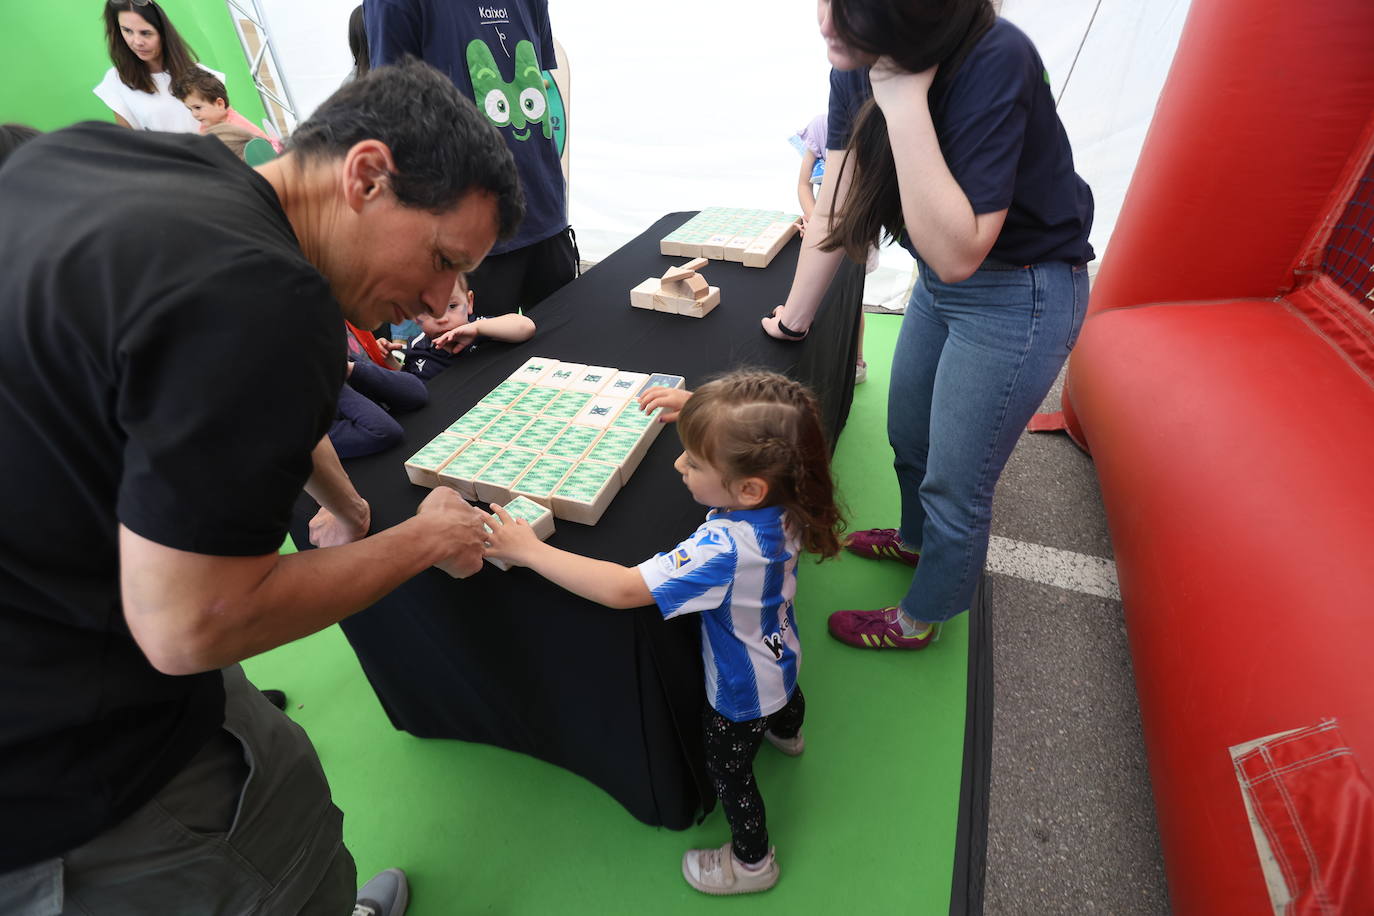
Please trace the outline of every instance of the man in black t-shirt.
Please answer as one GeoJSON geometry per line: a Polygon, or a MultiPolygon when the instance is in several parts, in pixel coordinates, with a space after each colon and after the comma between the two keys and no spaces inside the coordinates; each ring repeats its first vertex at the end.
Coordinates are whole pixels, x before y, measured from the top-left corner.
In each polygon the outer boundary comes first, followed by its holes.
{"type": "MultiPolygon", "coordinates": [[[[521,221],[523,204],[511,157],[499,135],[442,75],[420,63],[377,71],[343,88],[298,128],[287,154],[254,172],[213,139],[84,124],[35,139],[0,167],[0,319],[10,336],[0,353],[0,476],[10,489],[0,535],[0,912],[347,912],[354,902],[353,870],[317,759],[304,734],[251,689],[236,663],[339,621],[432,564],[466,575],[481,565],[481,526],[477,512],[442,487],[426,498],[415,518],[368,538],[369,514],[324,437],[345,372],[344,318],[365,327],[445,310],[457,272],[470,270],[521,221]],[[302,486],[323,506],[310,528],[318,550],[278,556],[292,507],[302,486]],[[265,323],[292,342],[298,357],[279,361],[260,342],[265,323]]],[[[405,908],[404,877],[392,870],[370,885],[363,911],[395,915],[405,908]]]]}

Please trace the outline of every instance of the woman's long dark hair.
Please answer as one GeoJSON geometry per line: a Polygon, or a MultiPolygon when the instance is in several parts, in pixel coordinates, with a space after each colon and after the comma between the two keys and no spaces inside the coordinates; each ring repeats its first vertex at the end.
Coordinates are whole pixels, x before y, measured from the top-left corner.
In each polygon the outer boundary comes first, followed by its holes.
{"type": "MultiPolygon", "coordinates": [[[[929,94],[932,112],[938,107],[956,72],[974,46],[995,23],[996,15],[990,0],[830,0],[833,27],[843,42],[853,49],[890,58],[900,68],[915,73],[940,65],[929,94]]],[[[896,238],[904,225],[897,174],[883,112],[870,97],[862,106],[853,125],[848,156],[836,184],[846,168],[854,168],[851,184],[842,210],[833,215],[821,247],[826,251],[843,248],[851,259],[863,263],[869,247],[879,242],[884,234],[896,238]]]]}
{"type": "Polygon", "coordinates": [[[156,87],[146,64],[129,48],[122,35],[118,18],[121,12],[134,12],[143,18],[159,33],[163,65],[174,83],[186,77],[195,66],[199,57],[181,37],[156,2],[137,4],[129,0],[107,0],[103,4],[108,49],[110,58],[122,82],[131,89],[152,94],[156,92],[156,87]]]}
{"type": "Polygon", "coordinates": [[[354,78],[364,76],[370,70],[370,51],[365,28],[363,7],[360,3],[351,13],[348,28],[348,42],[354,62],[354,78]]]}

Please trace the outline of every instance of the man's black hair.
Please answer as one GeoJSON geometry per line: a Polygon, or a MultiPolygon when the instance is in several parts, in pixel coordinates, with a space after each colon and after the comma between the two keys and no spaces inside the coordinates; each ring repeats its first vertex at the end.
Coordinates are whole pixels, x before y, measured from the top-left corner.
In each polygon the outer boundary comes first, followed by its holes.
{"type": "Polygon", "coordinates": [[[397,171],[389,177],[392,189],[401,204],[440,213],[448,210],[469,191],[486,191],[496,197],[499,239],[511,238],[523,218],[525,206],[512,155],[500,133],[440,71],[409,56],[397,64],[376,69],[340,88],[291,134],[286,149],[307,161],[314,158],[340,158],[358,142],[374,138],[391,149],[397,171]]]}

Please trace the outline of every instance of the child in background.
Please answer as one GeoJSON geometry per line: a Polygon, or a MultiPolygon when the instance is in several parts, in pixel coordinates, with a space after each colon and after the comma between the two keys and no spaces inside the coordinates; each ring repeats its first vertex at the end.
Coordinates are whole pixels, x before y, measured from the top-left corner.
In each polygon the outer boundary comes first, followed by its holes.
{"type": "Polygon", "coordinates": [[[192,115],[201,125],[200,130],[202,134],[215,125],[229,124],[246,130],[255,136],[269,141],[277,153],[282,153],[282,143],[272,138],[230,106],[223,82],[211,73],[196,68],[171,86],[172,95],[183,102],[192,115]]]}
{"type": "Polygon", "coordinates": [[[459,356],[475,348],[479,337],[509,343],[518,343],[530,339],[536,331],[535,323],[526,316],[515,313],[483,318],[472,316],[475,296],[468,287],[466,275],[460,273],[451,293],[448,309],[443,317],[421,316],[416,319],[421,331],[407,345],[381,340],[382,347],[392,351],[400,351],[403,358],[403,370],[427,381],[444,370],[459,356]]]}
{"type": "Polygon", "coordinates": [[[352,458],[378,453],[399,444],[403,437],[403,430],[391,413],[415,411],[427,403],[428,391],[420,378],[399,371],[374,336],[346,322],[348,334],[348,359],[346,380],[341,390],[335,417],[328,434],[340,458],[352,458]]]}
{"type": "MultiPolygon", "coordinates": [[[[826,147],[828,135],[828,112],[822,112],[788,140],[802,156],[802,165],[798,176],[797,193],[803,216],[801,234],[805,236],[813,213],[826,166],[826,147]]],[[[863,355],[863,337],[866,321],[861,313],[861,318],[855,376],[855,384],[863,384],[867,378],[867,365],[863,355]]],[[[876,247],[870,248],[865,273],[871,273],[878,267],[878,253],[876,247]]]]}
{"type": "Polygon", "coordinates": [[[641,409],[663,408],[665,420],[676,416],[684,450],[675,465],[696,502],[712,508],[696,533],[670,550],[631,568],[572,554],[540,541],[529,526],[494,505],[486,555],[527,567],[578,595],[617,609],[656,604],[665,620],[689,613],[701,614],[707,700],[703,715],[707,770],[730,826],[731,841],[718,849],[690,849],[681,860],[684,879],[700,892],[718,895],[764,891],[777,884],[779,868],[766,828],[764,805],[753,774],[753,761],[764,738],[790,757],[803,753],[804,698],[797,682],[801,653],[794,611],[797,563],[802,549],[828,559],[838,553],[840,521],[829,470],[829,450],[813,397],[801,384],[774,373],[741,371],[708,383],[695,393],[657,388],[641,396],[641,409]]]}

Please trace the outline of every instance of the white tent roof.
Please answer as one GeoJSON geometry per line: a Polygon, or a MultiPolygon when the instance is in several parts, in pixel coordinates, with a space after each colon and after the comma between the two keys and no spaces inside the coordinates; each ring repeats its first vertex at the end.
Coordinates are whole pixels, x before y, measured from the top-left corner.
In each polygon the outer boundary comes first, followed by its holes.
{"type": "MultiPolygon", "coordinates": [[[[570,214],[584,258],[598,261],[666,212],[714,205],[796,210],[795,187],[800,160],[786,139],[826,107],[829,69],[811,8],[806,4],[701,0],[688,7],[616,0],[574,4],[554,1],[549,6],[554,31],[570,59],[569,139],[571,154],[570,214]]],[[[1098,209],[1091,242],[1102,257],[1187,13],[1188,0],[1168,4],[1121,0],[1002,0],[1002,14],[1030,34],[1044,58],[1075,153],[1077,169],[1093,188],[1098,209]]],[[[347,19],[357,0],[259,0],[275,43],[280,68],[304,117],[337,87],[352,64],[346,43],[347,19]]],[[[882,268],[870,278],[866,301],[901,298],[910,274],[910,257],[893,246],[882,253],[882,268]]]]}

